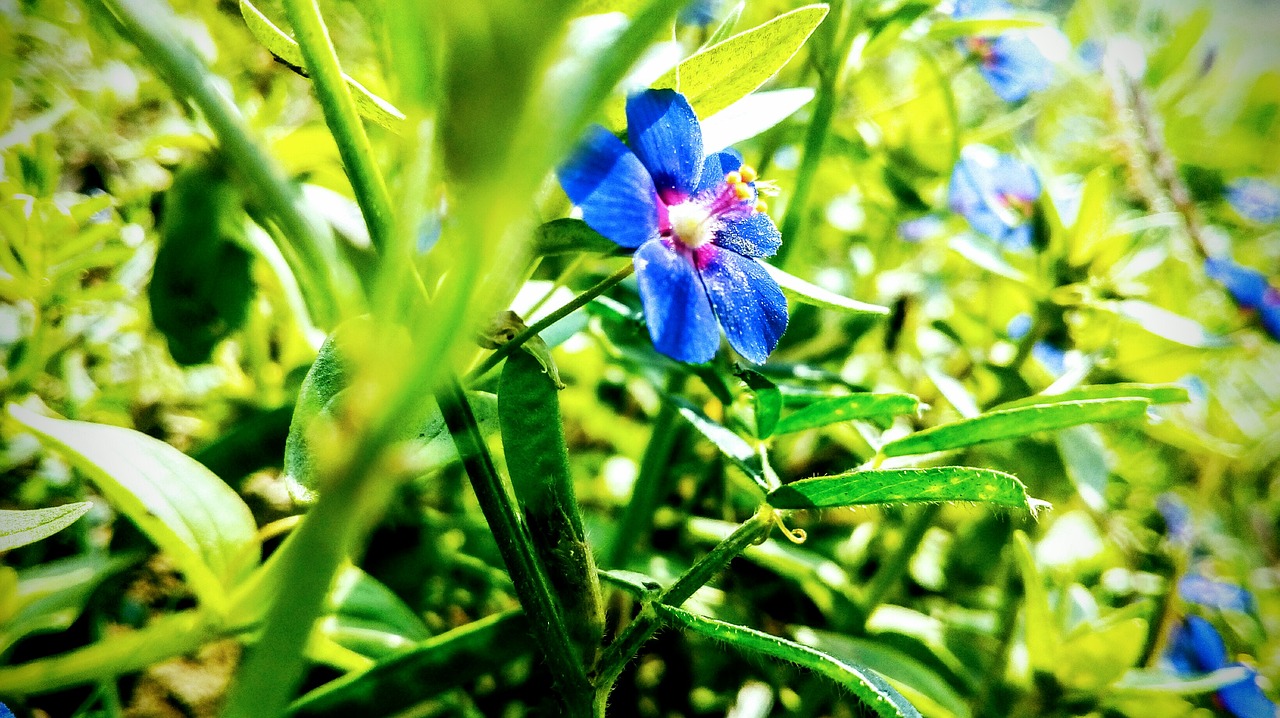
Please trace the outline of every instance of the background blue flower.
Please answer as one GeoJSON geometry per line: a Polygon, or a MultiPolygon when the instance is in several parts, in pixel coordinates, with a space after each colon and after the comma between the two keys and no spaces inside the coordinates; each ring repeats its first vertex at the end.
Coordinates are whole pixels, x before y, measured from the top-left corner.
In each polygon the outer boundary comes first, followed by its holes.
{"type": "MultiPolygon", "coordinates": [[[[1192,615],[1176,626],[1170,638],[1165,658],[1176,672],[1186,675],[1195,675],[1207,673],[1231,666],[1243,666],[1244,664],[1230,662],[1224,641],[1213,625],[1201,617],[1192,615]]],[[[1249,667],[1244,678],[1236,683],[1222,687],[1215,693],[1215,697],[1225,710],[1237,718],[1275,718],[1277,707],[1262,691],[1257,681],[1258,673],[1249,667]]]]}
{"type": "Polygon", "coordinates": [[[1257,313],[1259,321],[1264,329],[1273,339],[1280,340],[1280,290],[1274,287],[1263,273],[1255,269],[1239,265],[1229,257],[1222,256],[1206,258],[1205,263],[1206,274],[1220,283],[1228,292],[1239,307],[1243,310],[1257,313]]]}
{"type": "MultiPolygon", "coordinates": [[[[1012,31],[993,36],[975,36],[958,41],[959,47],[977,58],[979,70],[999,97],[1008,102],[1021,101],[1033,92],[1047,88],[1052,82],[1053,68],[1051,63],[1024,32],[1012,31]]],[[[1008,13],[1011,8],[1007,3],[996,0],[958,0],[951,15],[956,18],[989,17],[1008,13]]]]}
{"type": "Polygon", "coordinates": [[[704,156],[701,127],[685,96],[671,90],[648,90],[629,97],[626,108],[630,147],[598,125],[557,172],[562,185],[588,225],[623,247],[635,249],[634,262],[649,331],[657,349],[677,360],[705,363],[715,356],[722,326],[731,346],[748,361],[762,364],[775,347],[787,325],[787,304],[780,288],[756,259],[775,254],[782,237],[758,199],[754,170],[742,165],[742,158],[735,150],[704,156]]]}
{"type": "Polygon", "coordinates": [[[1232,181],[1227,188],[1227,198],[1229,203],[1241,216],[1256,222],[1269,224],[1280,220],[1280,187],[1263,179],[1255,178],[1242,178],[1232,181]]]}
{"type": "Polygon", "coordinates": [[[1011,155],[1000,153],[987,145],[971,145],[964,148],[952,174],[949,190],[949,207],[966,218],[973,229],[1010,248],[1021,249],[1030,248],[1032,241],[1032,227],[1028,221],[1033,211],[1034,202],[1041,196],[1041,185],[1033,168],[1011,155]]]}

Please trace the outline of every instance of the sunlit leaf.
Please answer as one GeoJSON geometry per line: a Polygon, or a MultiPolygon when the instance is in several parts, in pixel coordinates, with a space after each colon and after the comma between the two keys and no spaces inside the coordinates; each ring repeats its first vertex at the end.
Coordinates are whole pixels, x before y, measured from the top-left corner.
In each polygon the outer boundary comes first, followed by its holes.
{"type": "Polygon", "coordinates": [[[783,403],[782,393],[774,383],[759,373],[744,367],[739,367],[735,372],[747,385],[752,392],[757,430],[757,437],[766,438],[775,433],[783,403]]]}
{"type": "Polygon", "coordinates": [[[170,445],[139,432],[119,427],[45,417],[11,403],[7,412],[45,442],[63,451],[67,459],[93,481],[100,492],[175,562],[201,600],[220,605],[225,598],[225,589],[241,579],[259,560],[259,542],[252,513],[236,493],[209,470],[170,445]]]}
{"type": "Polygon", "coordinates": [[[580,219],[563,218],[542,224],[534,235],[533,252],[541,256],[550,256],[582,252],[599,253],[613,253],[619,251],[619,246],[601,235],[580,219]]]}
{"type": "Polygon", "coordinates": [[[1019,12],[994,17],[941,18],[931,24],[928,31],[929,37],[940,40],[950,40],[974,36],[990,36],[997,35],[1013,30],[1022,30],[1041,27],[1054,23],[1052,16],[1043,13],[1019,12]]]}
{"type": "MultiPolygon", "coordinates": [[[[768,487],[763,477],[763,471],[760,459],[753,447],[745,440],[729,429],[712,420],[695,407],[682,399],[674,398],[679,414],[686,420],[700,433],[717,447],[725,457],[742,470],[767,492],[768,487]]],[[[670,430],[659,426],[657,430],[670,430]]]]}
{"type": "Polygon", "coordinates": [[[1082,386],[1053,394],[1039,394],[1007,402],[992,408],[988,411],[1004,410],[1026,406],[1043,406],[1098,399],[1131,398],[1142,398],[1153,404],[1166,404],[1185,403],[1189,401],[1188,391],[1180,385],[1164,384],[1115,383],[1111,384],[1082,386]]]}
{"type": "Polygon", "coordinates": [[[874,417],[887,417],[906,414],[913,414],[919,410],[919,398],[908,394],[896,394],[858,393],[821,400],[798,410],[782,418],[778,423],[774,433],[783,434],[817,428],[831,424],[874,417]]]}
{"type": "Polygon", "coordinates": [[[810,88],[789,88],[752,93],[701,121],[704,149],[707,154],[720,151],[745,140],[755,137],[785,120],[813,99],[815,91],[810,88]]]}
{"type": "Polygon", "coordinates": [[[875,672],[853,665],[810,647],[743,626],[701,616],[670,606],[655,604],[653,609],[668,623],[728,644],[745,651],[756,652],[793,663],[830,679],[851,692],[869,709],[882,718],[917,718],[921,715],[911,704],[875,672]]]}
{"type": "Polygon", "coordinates": [[[953,466],[944,467],[866,470],[794,481],[771,492],[766,500],[775,508],[788,509],[831,508],[872,504],[958,501],[972,501],[1035,511],[1043,503],[1027,497],[1025,486],[1014,476],[994,470],[953,466]]]}
{"type": "Polygon", "coordinates": [[[48,537],[71,525],[92,508],[92,502],[78,502],[59,506],[30,510],[0,510],[0,552],[35,542],[48,537]]]}
{"type": "Polygon", "coordinates": [[[794,276],[765,262],[760,263],[779,285],[788,298],[803,303],[857,315],[887,316],[890,312],[887,307],[862,302],[842,296],[794,276]]]}
{"type": "Polygon", "coordinates": [[[1043,406],[1037,405],[997,411],[951,423],[932,427],[891,442],[881,447],[881,453],[888,457],[927,453],[1028,436],[1043,431],[1049,431],[1077,425],[1135,418],[1144,415],[1149,404],[1146,399],[1133,398],[1129,399],[1095,399],[1043,406]]]}

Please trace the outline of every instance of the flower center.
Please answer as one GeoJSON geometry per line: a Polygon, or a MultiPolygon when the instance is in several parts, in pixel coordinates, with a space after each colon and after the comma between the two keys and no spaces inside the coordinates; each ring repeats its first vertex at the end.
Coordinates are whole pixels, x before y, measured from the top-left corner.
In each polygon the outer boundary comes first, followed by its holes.
{"type": "Polygon", "coordinates": [[[1003,206],[1015,213],[1016,219],[1020,221],[1029,218],[1033,213],[1034,209],[1034,205],[1031,200],[1011,194],[1006,193],[1001,195],[999,199],[1003,206]]]}
{"type": "Polygon", "coordinates": [[[669,207],[668,212],[672,235],[688,248],[695,249],[711,242],[720,226],[720,222],[715,218],[710,208],[694,200],[691,200],[669,207]]]}
{"type": "Polygon", "coordinates": [[[966,39],[965,43],[970,52],[977,56],[982,62],[986,63],[990,61],[994,54],[993,44],[990,38],[982,37],[970,37],[966,39]]]}

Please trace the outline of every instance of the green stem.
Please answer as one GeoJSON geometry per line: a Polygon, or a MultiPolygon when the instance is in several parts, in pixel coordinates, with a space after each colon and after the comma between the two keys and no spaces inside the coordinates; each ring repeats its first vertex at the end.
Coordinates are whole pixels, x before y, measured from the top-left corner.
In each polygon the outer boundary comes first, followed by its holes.
{"type": "Polygon", "coordinates": [[[327,123],[332,133],[369,231],[373,247],[384,256],[392,231],[391,203],[382,177],[373,162],[372,149],[347,82],[341,70],[336,52],[315,0],[284,0],[284,6],[289,20],[293,27],[307,70],[310,74],[327,123]]]}
{"type": "Polygon", "coordinates": [[[290,265],[302,286],[317,325],[331,329],[341,318],[359,313],[362,304],[355,275],[339,254],[331,231],[306,207],[299,191],[253,141],[238,110],[196,54],[175,29],[172,11],[166,4],[141,0],[98,0],[92,6],[104,9],[121,31],[138,48],[179,97],[187,98],[201,112],[217,139],[222,152],[252,196],[256,197],[279,227],[291,250],[283,253],[295,259],[290,265]]]}
{"type": "Polygon", "coordinates": [[[894,552],[877,570],[870,580],[864,593],[862,604],[862,620],[864,624],[893,587],[897,585],[906,572],[911,558],[941,510],[941,504],[929,504],[919,509],[908,523],[900,544],[894,552]]]}
{"type": "Polygon", "coordinates": [[[1004,563],[1003,596],[996,628],[997,647],[990,665],[985,673],[973,702],[975,716],[997,715],[991,702],[997,694],[996,688],[1003,678],[1016,632],[1018,612],[1023,603],[1019,585],[1021,581],[1014,561],[1007,559],[1004,563]]]}
{"type": "MultiPolygon", "coordinates": [[[[766,536],[776,520],[775,510],[765,505],[752,518],[745,522],[698,561],[671,586],[658,596],[657,601],[663,605],[679,607],[749,546],[766,536]]],[[[646,607],[609,646],[599,661],[594,683],[595,687],[596,715],[601,715],[611,689],[627,664],[659,627],[660,622],[651,608],[646,607]]]]}
{"type": "Polygon", "coordinates": [[[560,698],[569,716],[589,716],[591,709],[591,687],[544,567],[537,558],[528,527],[517,507],[511,489],[498,472],[460,384],[452,379],[440,393],[439,402],[445,423],[453,437],[482,511],[489,524],[522,606],[529,617],[532,631],[560,692],[560,698]]]}
{"type": "Polygon", "coordinates": [[[650,531],[654,511],[663,491],[669,488],[669,482],[665,481],[675,449],[688,430],[689,424],[679,420],[678,409],[667,397],[678,395],[683,388],[687,375],[678,371],[668,379],[663,402],[653,424],[653,430],[645,450],[632,491],[632,495],[620,520],[609,549],[607,565],[612,568],[625,568],[632,553],[650,531]]]}
{"type": "Polygon", "coordinates": [[[619,283],[634,272],[634,265],[629,263],[622,268],[561,307],[527,328],[496,350],[467,375],[467,380],[472,383],[482,377],[526,342],[533,337],[585,305],[619,283]]]}
{"type": "MultiPolygon", "coordinates": [[[[825,62],[819,69],[819,86],[812,116],[807,131],[801,164],[796,175],[795,185],[782,222],[781,233],[784,239],[773,261],[775,265],[785,269],[790,253],[801,238],[806,225],[810,195],[838,102],[838,89],[841,71],[856,34],[851,22],[841,35],[838,25],[830,34],[831,42],[825,62]]],[[[844,8],[837,6],[824,22],[840,23],[844,8]]]]}

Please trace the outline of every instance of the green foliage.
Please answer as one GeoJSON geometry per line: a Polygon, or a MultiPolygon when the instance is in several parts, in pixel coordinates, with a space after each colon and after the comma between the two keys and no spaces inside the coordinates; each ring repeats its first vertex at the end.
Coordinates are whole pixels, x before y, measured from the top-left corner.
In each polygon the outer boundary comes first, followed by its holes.
{"type": "Polygon", "coordinates": [[[25,511],[16,511],[0,510],[0,550],[6,550],[32,543],[48,537],[69,526],[93,508],[91,502],[79,502],[61,506],[25,511]]]}
{"type": "Polygon", "coordinates": [[[1014,477],[999,471],[962,467],[935,467],[931,468],[854,471],[839,475],[804,479],[787,484],[771,492],[766,499],[775,508],[794,509],[831,508],[869,504],[956,501],[974,501],[1034,511],[1037,507],[1035,501],[1028,498],[1024,485],[1014,477]]]}

